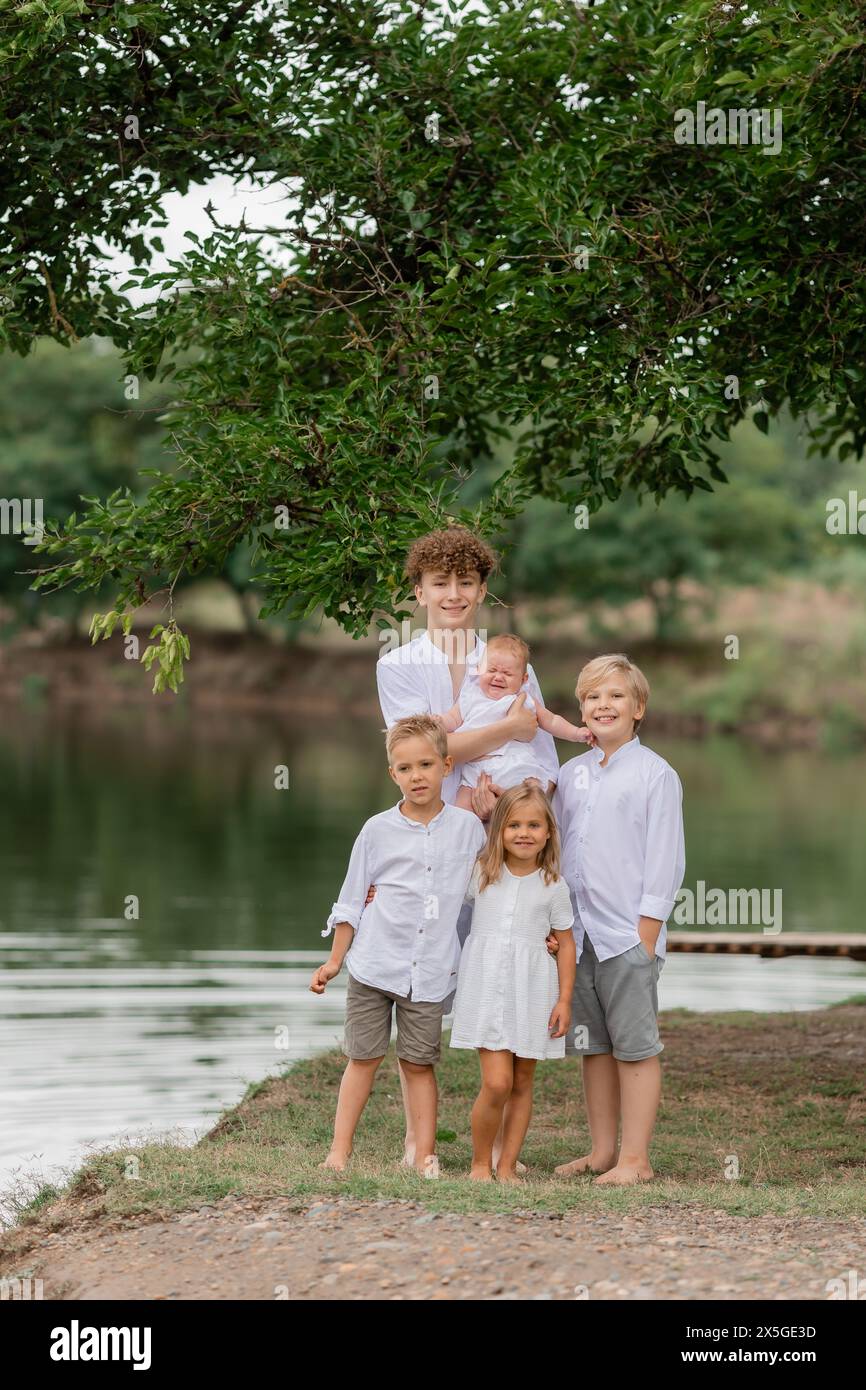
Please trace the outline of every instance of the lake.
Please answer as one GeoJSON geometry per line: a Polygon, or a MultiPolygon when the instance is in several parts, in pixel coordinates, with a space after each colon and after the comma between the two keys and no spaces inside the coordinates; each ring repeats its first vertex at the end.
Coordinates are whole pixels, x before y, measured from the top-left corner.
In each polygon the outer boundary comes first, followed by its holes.
{"type": "MultiPolygon", "coordinates": [[[[192,716],[187,705],[154,702],[154,707],[65,713],[46,707],[4,707],[0,727],[0,943],[2,947],[0,1034],[4,1064],[0,1093],[0,1190],[34,1172],[50,1177],[79,1163],[90,1147],[166,1134],[192,1140],[241,1097],[247,1083],[341,1039],[345,974],[320,998],[307,991],[310,972],[329,950],[320,935],[360,824],[400,796],[386,772],[381,737],[369,719],[322,723],[265,715],[192,716]],[[289,789],[275,790],[275,767],[288,768],[289,789]]],[[[685,886],[782,890],[785,930],[861,931],[866,885],[866,759],[795,751],[779,755],[723,739],[687,742],[653,737],[650,724],[644,739],[677,767],[684,785],[688,863],[685,886]]],[[[809,1009],[866,991],[866,964],[801,958],[788,960],[680,955],[668,958],[659,983],[662,1009],[809,1009]]],[[[559,745],[563,762],[574,746],[559,745]]]]}

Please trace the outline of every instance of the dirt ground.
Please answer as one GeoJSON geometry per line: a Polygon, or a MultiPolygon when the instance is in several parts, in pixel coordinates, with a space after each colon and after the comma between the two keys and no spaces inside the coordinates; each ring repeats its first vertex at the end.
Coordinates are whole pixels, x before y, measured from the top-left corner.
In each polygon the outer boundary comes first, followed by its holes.
{"type": "Polygon", "coordinates": [[[22,1228],[5,1236],[2,1271],[42,1279],[45,1300],[141,1299],[146,1300],[573,1300],[577,1299],[748,1300],[828,1299],[827,1280],[866,1269],[866,1223],[803,1217],[766,1216],[747,1219],[705,1209],[662,1206],[642,1209],[630,1215],[573,1211],[562,1214],[439,1214],[411,1201],[283,1198],[265,1200],[230,1197],[171,1218],[86,1222],[52,1233],[22,1228]]]}

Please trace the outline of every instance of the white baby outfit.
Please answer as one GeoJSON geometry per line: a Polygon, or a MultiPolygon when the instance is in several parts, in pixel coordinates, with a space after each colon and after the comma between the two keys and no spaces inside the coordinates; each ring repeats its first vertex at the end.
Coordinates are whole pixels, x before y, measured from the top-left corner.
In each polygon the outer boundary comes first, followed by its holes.
{"type": "MultiPolygon", "coordinates": [[[[488,754],[465,763],[462,768],[461,785],[475,787],[481,774],[485,772],[490,775],[494,783],[505,789],[518,785],[527,777],[536,777],[546,793],[549,781],[556,781],[543,745],[538,742],[545,735],[540,731],[530,743],[510,740],[488,754]]],[[[477,678],[465,680],[458,701],[462,722],[459,732],[486,727],[506,717],[517,695],[507,694],[497,699],[488,698],[482,693],[477,678]]],[[[528,710],[535,710],[535,702],[528,693],[524,706],[528,710]]]]}
{"type": "Polygon", "coordinates": [[[451,1034],[452,1048],[506,1050],[522,1057],[540,1060],[565,1056],[565,1036],[553,1040],[549,1033],[549,1017],[560,993],[557,967],[544,942],[550,930],[570,930],[574,920],[568,886],[563,878],[546,885],[540,870],[519,878],[503,865],[500,879],[478,894],[480,868],[475,866],[466,897],[475,904],[471,928],[460,963],[451,1034]]]}

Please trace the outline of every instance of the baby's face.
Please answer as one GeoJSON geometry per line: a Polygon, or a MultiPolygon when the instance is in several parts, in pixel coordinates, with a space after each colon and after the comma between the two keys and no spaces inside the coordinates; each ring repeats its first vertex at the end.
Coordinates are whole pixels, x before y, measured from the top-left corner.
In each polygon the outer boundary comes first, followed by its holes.
{"type": "Polygon", "coordinates": [[[494,648],[493,652],[486,650],[479,666],[479,686],[483,694],[489,699],[498,699],[507,694],[518,694],[527,678],[527,674],[518,657],[506,649],[498,650],[494,648]]]}

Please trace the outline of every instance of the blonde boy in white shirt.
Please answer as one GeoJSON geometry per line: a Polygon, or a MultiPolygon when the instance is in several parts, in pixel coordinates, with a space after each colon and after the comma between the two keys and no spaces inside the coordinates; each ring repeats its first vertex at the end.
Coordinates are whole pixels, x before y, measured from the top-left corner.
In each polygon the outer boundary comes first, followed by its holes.
{"type": "Polygon", "coordinates": [[[622,654],[597,657],[580,671],[576,691],[584,722],[594,736],[597,746],[563,766],[553,803],[562,841],[562,873],[571,890],[578,961],[567,1053],[583,1055],[584,1092],[591,1137],[591,1152],[555,1169],[562,1178],[594,1171],[597,1184],[630,1184],[653,1177],[649,1149],[661,1092],[657,983],[665,953],[666,919],[672,910],[686,870],[680,781],[674,769],[640,742],[636,732],[646,708],[650,688],[642,672],[622,654]]]}
{"type": "Polygon", "coordinates": [[[351,1155],[355,1131],[390,1040],[392,1007],[396,1012],[398,1056],[406,1083],[406,1098],[415,1138],[414,1168],[426,1177],[438,1176],[434,1151],[438,1095],[433,1065],[439,1061],[444,1004],[455,988],[460,955],[457,921],[478,853],[486,842],[485,830],[475,814],[442,801],[442,785],[452,766],[441,722],[429,714],[400,719],[387,733],[389,773],[403,794],[398,805],[367,820],[356,841],[345,880],[325,930],[336,929],[330,959],[315,971],[309,988],[320,995],[346,962],[349,973],[344,1051],[349,1059],[341,1082],[332,1146],[323,1167],[343,1172],[351,1155]],[[376,884],[375,896],[367,902],[369,884],[376,884]]]}

